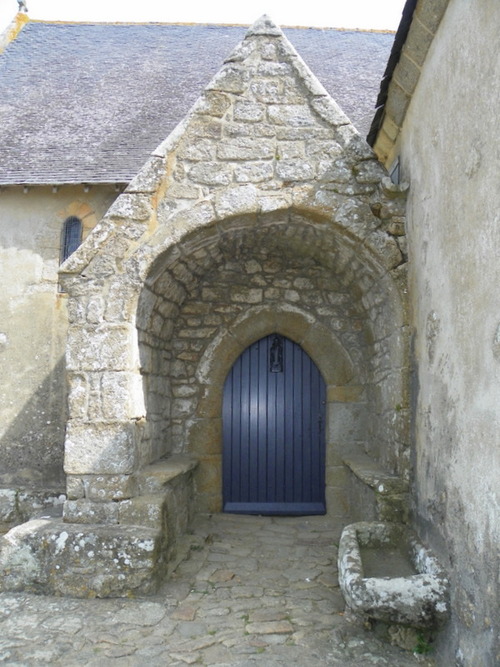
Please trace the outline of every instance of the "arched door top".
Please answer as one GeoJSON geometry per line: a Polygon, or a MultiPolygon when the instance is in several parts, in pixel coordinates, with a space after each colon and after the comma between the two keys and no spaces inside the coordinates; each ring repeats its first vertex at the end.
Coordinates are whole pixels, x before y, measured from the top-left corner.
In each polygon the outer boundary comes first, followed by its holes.
{"type": "Polygon", "coordinates": [[[324,381],[316,365],[301,347],[286,337],[273,333],[250,345],[235,362],[229,373],[224,386],[223,405],[223,507],[226,512],[257,514],[324,514],[326,510],[325,501],[325,415],[326,389],[324,381]]]}

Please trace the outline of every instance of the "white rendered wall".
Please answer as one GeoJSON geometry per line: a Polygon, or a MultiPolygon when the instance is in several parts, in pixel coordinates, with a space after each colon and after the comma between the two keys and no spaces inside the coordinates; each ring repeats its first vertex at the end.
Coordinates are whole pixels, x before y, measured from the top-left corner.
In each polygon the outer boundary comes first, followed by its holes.
{"type": "Polygon", "coordinates": [[[62,460],[66,411],[66,389],[64,371],[64,360],[67,324],[66,296],[58,291],[58,275],[62,226],[66,217],[73,215],[81,216],[86,233],[104,213],[118,194],[112,186],[93,186],[87,194],[81,186],[63,186],[54,193],[50,187],[30,187],[25,194],[22,187],[4,188],[0,194],[0,412],[0,487],[24,485],[37,486],[62,482],[62,460]]]}
{"type": "Polygon", "coordinates": [[[494,666],[500,659],[498,640],[499,547],[500,541],[500,60],[500,4],[495,0],[472,3],[467,0],[451,1],[432,45],[406,118],[401,139],[403,178],[411,183],[407,214],[410,255],[410,294],[415,335],[414,358],[416,373],[414,390],[415,500],[420,529],[443,555],[451,572],[454,615],[441,643],[445,664],[494,666]]]}

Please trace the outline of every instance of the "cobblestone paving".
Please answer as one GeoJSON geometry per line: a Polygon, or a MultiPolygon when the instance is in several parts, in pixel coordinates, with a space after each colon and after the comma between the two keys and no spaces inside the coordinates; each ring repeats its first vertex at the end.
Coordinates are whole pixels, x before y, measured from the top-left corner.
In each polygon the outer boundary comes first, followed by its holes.
{"type": "Polygon", "coordinates": [[[333,543],[333,526],[325,517],[283,518],[216,515],[198,518],[184,545],[186,556],[160,594],[150,599],[80,600],[5,593],[0,595],[0,662],[9,665],[84,665],[102,667],[112,664],[122,666],[206,665],[251,666],[300,665],[306,667],[336,665],[344,667],[369,665],[408,666],[432,662],[382,642],[364,628],[349,621],[343,614],[344,605],[336,577],[336,549],[333,543]]]}

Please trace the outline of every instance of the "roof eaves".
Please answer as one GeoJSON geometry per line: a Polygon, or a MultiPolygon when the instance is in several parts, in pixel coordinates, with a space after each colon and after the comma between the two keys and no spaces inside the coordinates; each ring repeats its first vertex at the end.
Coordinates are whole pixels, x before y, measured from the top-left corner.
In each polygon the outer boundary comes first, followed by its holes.
{"type": "Polygon", "coordinates": [[[413,94],[419,79],[421,70],[428,51],[450,0],[407,0],[403,10],[402,17],[384,75],[381,82],[375,113],[367,138],[368,143],[373,147],[381,162],[389,166],[388,162],[393,159],[393,152],[413,94]]]}
{"type": "Polygon", "coordinates": [[[26,187],[56,187],[80,185],[114,185],[127,186],[134,176],[128,177],[123,176],[115,178],[107,176],[92,178],[79,178],[73,179],[64,175],[60,178],[56,177],[50,180],[42,179],[25,179],[16,179],[15,175],[11,178],[0,178],[0,188],[5,187],[17,186],[26,187]]]}

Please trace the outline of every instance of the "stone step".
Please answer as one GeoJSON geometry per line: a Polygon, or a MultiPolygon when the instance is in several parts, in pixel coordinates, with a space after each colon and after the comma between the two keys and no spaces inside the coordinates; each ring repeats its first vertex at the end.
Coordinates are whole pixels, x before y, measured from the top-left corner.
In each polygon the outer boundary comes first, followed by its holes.
{"type": "Polygon", "coordinates": [[[175,513],[179,527],[188,523],[187,515],[192,491],[192,480],[191,473],[197,465],[197,461],[184,456],[177,455],[150,465],[136,473],[136,481],[135,485],[137,496],[117,501],[111,500],[100,502],[84,498],[66,501],[64,508],[64,520],[69,523],[90,524],[103,523],[111,525],[118,524],[144,526],[160,529],[173,522],[171,515],[175,513]]]}
{"type": "Polygon", "coordinates": [[[31,519],[47,515],[53,516],[60,515],[62,511],[62,505],[66,498],[63,490],[59,487],[44,489],[29,488],[24,486],[12,486],[8,488],[0,488],[0,533],[6,532],[16,525],[20,524],[31,519]]]}

